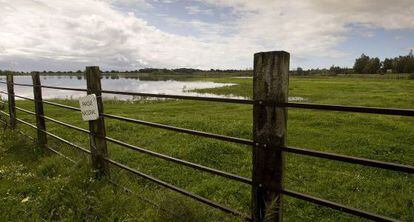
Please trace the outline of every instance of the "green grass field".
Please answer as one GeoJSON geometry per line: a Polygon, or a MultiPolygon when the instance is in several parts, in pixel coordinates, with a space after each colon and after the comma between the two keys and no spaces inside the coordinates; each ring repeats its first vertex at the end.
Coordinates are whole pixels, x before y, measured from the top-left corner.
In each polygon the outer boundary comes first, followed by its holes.
{"type": "MultiPolygon", "coordinates": [[[[90,181],[86,162],[82,161],[75,166],[60,157],[38,151],[30,151],[28,141],[21,141],[7,132],[3,135],[0,189],[3,200],[0,212],[2,218],[36,218],[47,220],[62,220],[75,221],[86,215],[92,215],[86,220],[149,221],[237,221],[238,219],[168,191],[152,183],[112,167],[112,178],[136,191],[140,197],[150,198],[174,214],[164,213],[134,196],[122,192],[103,182],[90,181]],[[29,201],[21,203],[29,195],[29,201]],[[48,171],[56,172],[51,177],[48,171]]],[[[291,154],[286,154],[285,187],[290,189],[405,221],[414,221],[414,176],[407,174],[291,154]]],[[[290,109],[288,124],[288,145],[410,165],[414,163],[414,118],[295,109],[290,109]]],[[[141,101],[137,102],[105,101],[105,112],[122,116],[209,132],[244,138],[252,139],[252,106],[192,101],[168,100],[164,101],[141,101]]],[[[251,177],[251,147],[192,136],[184,134],[106,119],[107,135],[112,137],[145,148],[182,159],[247,177],[251,177]]],[[[289,84],[290,96],[304,97],[305,102],[313,103],[408,108],[414,108],[414,80],[367,79],[359,78],[324,77],[301,78],[292,77],[289,84]]],[[[108,143],[111,158],[190,191],[249,214],[250,202],[250,187],[245,185],[142,154],[108,143]]],[[[284,214],[285,221],[364,221],[355,217],[302,201],[285,197],[284,214]]],[[[197,92],[252,97],[252,79],[227,78],[203,78],[208,81],[237,83],[239,85],[220,88],[196,90],[197,92]]],[[[56,119],[87,129],[87,123],[82,121],[79,113],[51,106],[45,105],[46,115],[56,119]]],[[[47,121],[47,130],[88,148],[88,136],[47,121]]],[[[71,148],[50,139],[50,143],[66,154],[77,160],[86,159],[83,155],[76,152],[71,148]]],[[[33,111],[33,102],[17,101],[19,106],[33,111]]],[[[35,118],[18,111],[18,117],[33,123],[35,118]]],[[[19,128],[35,136],[34,130],[20,124],[19,128]]],[[[65,104],[78,106],[77,101],[59,100],[65,104]]]]}

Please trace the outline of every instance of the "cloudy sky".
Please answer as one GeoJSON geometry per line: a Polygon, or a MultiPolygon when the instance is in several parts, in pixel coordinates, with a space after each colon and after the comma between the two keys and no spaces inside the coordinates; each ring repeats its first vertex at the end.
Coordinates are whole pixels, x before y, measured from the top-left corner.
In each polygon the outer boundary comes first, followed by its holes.
{"type": "Polygon", "coordinates": [[[414,48],[414,0],[267,0],[76,0],[0,0],[0,69],[7,69],[28,71],[33,70],[73,70],[82,69],[87,65],[98,65],[103,69],[114,69],[127,70],[148,67],[166,68],[187,67],[207,69],[214,68],[232,68],[243,69],[252,67],[253,53],[261,51],[285,50],[291,53],[292,68],[299,66],[306,68],[327,67],[333,64],[344,66],[352,66],[354,59],[362,53],[381,58],[407,54],[410,48],[414,48]]]}

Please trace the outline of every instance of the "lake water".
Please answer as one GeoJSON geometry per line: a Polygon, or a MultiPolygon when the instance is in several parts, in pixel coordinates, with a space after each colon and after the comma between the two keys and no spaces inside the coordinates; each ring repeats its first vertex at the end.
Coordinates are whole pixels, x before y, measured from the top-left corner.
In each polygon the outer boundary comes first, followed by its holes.
{"type": "MultiPolygon", "coordinates": [[[[222,87],[236,85],[232,83],[218,83],[206,81],[190,81],[168,80],[157,80],[145,78],[134,78],[118,77],[114,78],[106,77],[101,80],[102,89],[107,90],[148,93],[155,94],[161,94],[182,95],[208,97],[231,98],[244,99],[244,97],[229,95],[222,95],[203,93],[190,92],[190,90],[222,87]]],[[[86,80],[80,76],[41,76],[42,85],[86,89],[86,80]]],[[[42,93],[44,99],[51,99],[55,98],[64,99],[76,99],[87,94],[84,92],[62,90],[43,88],[42,93]]],[[[15,94],[32,98],[33,96],[33,91],[32,87],[19,86],[15,86],[15,94]]],[[[107,94],[103,94],[103,97],[107,99],[130,100],[140,99],[140,97],[107,94]]],[[[32,84],[31,76],[14,76],[14,83],[32,84]]],[[[300,97],[290,97],[289,101],[301,101],[304,99],[300,97]]],[[[7,88],[5,84],[0,84],[0,89],[7,92],[7,88]]],[[[0,81],[6,81],[5,76],[0,77],[0,81]]],[[[1,97],[6,99],[6,95],[2,94],[1,97]]]]}
{"type": "MultiPolygon", "coordinates": [[[[225,98],[242,98],[244,97],[228,96],[204,93],[188,92],[195,89],[213,88],[236,85],[231,83],[218,83],[206,81],[188,81],[166,80],[142,80],[139,78],[128,78],[120,77],[115,79],[109,78],[103,78],[101,81],[102,89],[109,90],[118,91],[137,92],[159,94],[185,95],[192,96],[216,97],[225,98]]],[[[42,85],[55,86],[86,89],[86,80],[80,77],[74,76],[41,76],[42,85]]],[[[42,88],[43,99],[59,98],[64,99],[75,99],[85,95],[85,92],[52,89],[42,88]]],[[[27,97],[33,97],[33,91],[32,87],[19,86],[15,85],[15,94],[27,97]]],[[[14,76],[14,83],[32,84],[31,76],[14,76]]],[[[103,98],[125,100],[136,99],[136,97],[119,95],[103,94],[103,98]]],[[[5,84],[1,84],[0,89],[6,91],[8,90],[5,84]]],[[[6,81],[4,77],[0,77],[0,81],[6,81]]],[[[1,96],[5,98],[6,94],[1,96]]]]}

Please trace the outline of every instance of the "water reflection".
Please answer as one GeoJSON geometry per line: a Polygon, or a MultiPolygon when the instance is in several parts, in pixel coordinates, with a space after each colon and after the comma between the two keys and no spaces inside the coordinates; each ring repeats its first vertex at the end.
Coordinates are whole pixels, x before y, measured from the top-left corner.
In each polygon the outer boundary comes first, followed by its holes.
{"type": "MultiPolygon", "coordinates": [[[[196,89],[215,88],[236,85],[232,83],[219,83],[203,81],[186,81],[172,80],[168,77],[150,77],[146,76],[138,77],[130,77],[110,76],[106,75],[101,80],[102,88],[106,90],[161,94],[184,95],[193,96],[246,99],[244,97],[229,95],[220,95],[208,93],[200,93],[192,92],[190,91],[196,89]]],[[[42,85],[55,86],[86,89],[86,81],[82,75],[77,76],[41,76],[42,81],[42,85]]],[[[76,99],[87,94],[83,92],[52,89],[42,88],[43,99],[52,99],[56,98],[61,99],[76,99]]],[[[104,99],[129,100],[154,99],[159,100],[159,98],[149,98],[145,97],[103,94],[104,99]]],[[[32,98],[33,96],[33,87],[15,86],[15,94],[32,98]]],[[[32,84],[31,76],[14,76],[14,83],[32,84]]],[[[289,101],[303,101],[307,99],[301,97],[289,97],[289,101]]],[[[7,88],[5,84],[0,84],[0,90],[7,91],[7,88]]],[[[0,76],[0,81],[6,81],[5,76],[0,76]]],[[[1,99],[6,99],[7,95],[1,94],[1,99]]]]}
{"type": "MultiPolygon", "coordinates": [[[[243,97],[217,95],[215,94],[188,92],[194,89],[216,88],[219,87],[236,85],[231,83],[220,83],[200,81],[188,81],[166,80],[142,80],[142,78],[137,78],[113,76],[106,76],[101,80],[102,88],[106,90],[120,91],[137,92],[160,94],[187,95],[192,96],[222,97],[229,98],[241,98],[243,97]]],[[[81,76],[54,76],[42,76],[42,85],[67,87],[76,88],[86,88],[86,80],[81,76]]],[[[64,90],[60,90],[43,88],[42,90],[43,98],[48,99],[56,98],[65,99],[76,99],[86,94],[85,92],[81,92],[64,90]]],[[[22,96],[31,97],[33,96],[33,91],[32,87],[19,86],[15,86],[15,93],[22,96]]],[[[102,96],[107,99],[130,100],[141,99],[137,97],[105,94],[102,96]]],[[[14,83],[32,84],[31,76],[14,76],[14,83]]],[[[1,89],[6,91],[6,85],[2,84],[1,89]]],[[[0,77],[0,81],[5,81],[5,77],[0,77]]],[[[4,94],[1,98],[5,98],[4,94]]]]}

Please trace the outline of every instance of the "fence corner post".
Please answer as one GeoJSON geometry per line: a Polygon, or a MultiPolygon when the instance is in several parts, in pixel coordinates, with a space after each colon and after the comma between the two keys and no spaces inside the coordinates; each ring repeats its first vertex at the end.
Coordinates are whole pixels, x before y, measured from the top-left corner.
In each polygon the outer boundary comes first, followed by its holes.
{"type": "Polygon", "coordinates": [[[290,54],[284,51],[274,51],[272,52],[262,52],[254,54],[253,94],[254,105],[253,106],[253,137],[254,143],[253,147],[252,200],[252,217],[254,222],[269,221],[282,221],[282,197],[284,166],[284,160],[283,153],[281,148],[286,146],[287,130],[287,108],[275,104],[283,104],[288,102],[288,92],[289,72],[290,54]]]}
{"type": "Polygon", "coordinates": [[[7,75],[7,82],[8,100],[8,104],[10,119],[10,127],[11,129],[15,129],[16,125],[16,114],[15,103],[14,84],[14,77],[12,72],[8,72],[7,75]]]}
{"type": "Polygon", "coordinates": [[[33,91],[35,107],[36,118],[37,134],[37,142],[40,147],[45,148],[47,145],[47,141],[46,126],[44,116],[44,112],[42,96],[42,90],[39,72],[32,72],[33,91]]]}
{"type": "Polygon", "coordinates": [[[86,68],[85,73],[87,85],[87,93],[96,95],[97,102],[99,114],[99,118],[97,120],[89,121],[90,138],[91,160],[93,169],[95,172],[98,179],[102,178],[104,176],[109,177],[110,175],[108,162],[105,160],[108,156],[107,145],[105,137],[106,137],[105,123],[102,114],[104,112],[103,107],[103,103],[101,93],[101,74],[98,66],[91,66],[86,68]]]}

